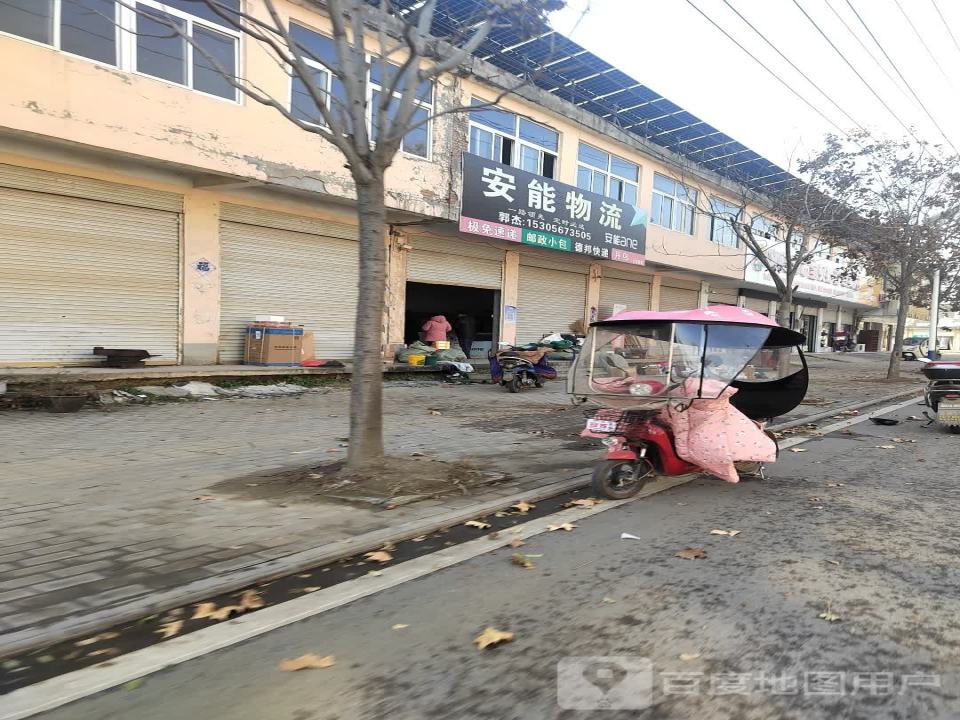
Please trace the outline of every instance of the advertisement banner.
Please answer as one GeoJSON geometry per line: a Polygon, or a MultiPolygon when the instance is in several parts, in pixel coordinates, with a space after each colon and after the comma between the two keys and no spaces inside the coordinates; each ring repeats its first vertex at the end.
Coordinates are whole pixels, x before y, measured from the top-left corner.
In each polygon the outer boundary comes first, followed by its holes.
{"type": "Polygon", "coordinates": [[[645,265],[646,211],[631,205],[465,152],[463,156],[463,181],[459,229],[463,232],[579,255],[637,265],[645,265]]]}
{"type": "MultiPolygon", "coordinates": [[[[840,276],[844,268],[843,258],[820,257],[803,264],[798,270],[795,282],[798,292],[809,295],[828,301],[841,301],[873,305],[878,305],[877,291],[874,283],[862,273],[856,277],[840,276]]],[[[774,283],[763,263],[752,255],[748,260],[745,271],[745,281],[774,287],[774,283]]],[[[781,248],[769,248],[766,254],[771,261],[781,267],[785,264],[785,257],[781,248]]]]}

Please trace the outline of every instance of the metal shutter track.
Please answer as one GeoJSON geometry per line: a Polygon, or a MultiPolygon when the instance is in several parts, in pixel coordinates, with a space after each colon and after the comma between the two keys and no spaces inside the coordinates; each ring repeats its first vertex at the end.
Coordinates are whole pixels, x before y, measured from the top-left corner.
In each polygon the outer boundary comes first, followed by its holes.
{"type": "Polygon", "coordinates": [[[614,278],[603,276],[600,282],[600,296],[599,319],[605,319],[612,314],[613,306],[617,304],[625,305],[628,310],[649,310],[650,285],[644,282],[614,278]]]}
{"type": "Polygon", "coordinates": [[[659,311],[698,309],[699,305],[699,293],[697,290],[668,286],[661,286],[660,305],[659,311]]]}
{"type": "Polygon", "coordinates": [[[222,272],[220,362],[237,362],[242,360],[244,327],[259,314],[282,315],[289,321],[315,333],[315,347],[318,358],[349,358],[353,353],[358,274],[357,243],[348,240],[273,228],[221,221],[222,272]]]}
{"type": "Polygon", "coordinates": [[[571,323],[583,319],[586,296],[586,275],[521,265],[519,276],[517,342],[524,343],[538,340],[545,334],[556,332],[569,333],[571,323]]]}
{"type": "Polygon", "coordinates": [[[161,356],[155,362],[167,364],[178,362],[179,330],[179,215],[173,212],[24,190],[0,188],[0,364],[91,363],[93,346],[145,349],[161,356]]]}

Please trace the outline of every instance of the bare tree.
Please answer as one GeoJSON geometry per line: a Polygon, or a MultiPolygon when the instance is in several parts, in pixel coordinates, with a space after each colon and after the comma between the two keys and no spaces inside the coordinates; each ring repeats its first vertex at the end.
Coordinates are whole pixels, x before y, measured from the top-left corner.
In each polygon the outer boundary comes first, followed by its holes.
{"type": "Polygon", "coordinates": [[[820,153],[807,164],[817,171],[823,191],[842,197],[854,213],[843,227],[843,241],[853,265],[882,280],[898,301],[896,330],[887,375],[891,379],[899,377],[902,346],[909,306],[918,291],[921,279],[929,276],[933,269],[953,262],[960,250],[958,219],[960,207],[960,158],[953,156],[941,157],[937,148],[907,140],[875,139],[865,134],[857,134],[850,141],[828,135],[820,153]]]}
{"type": "MultiPolygon", "coordinates": [[[[473,55],[495,29],[509,26],[530,37],[546,31],[546,14],[564,6],[564,0],[491,0],[476,3],[472,16],[454,21],[443,15],[441,0],[299,0],[331,18],[332,52],[323,52],[296,37],[273,0],[256,0],[246,12],[241,4],[230,0],[190,0],[212,10],[219,18],[265,50],[307,94],[317,116],[306,118],[292,108],[288,98],[271,94],[252,77],[235,77],[176,23],[167,23],[171,32],[180,35],[238,90],[255,101],[272,108],[287,121],[333,145],[342,154],[355,186],[359,232],[359,280],[350,407],[349,468],[380,464],[384,457],[382,417],[382,322],[385,296],[387,211],[384,178],[408,134],[442,116],[468,112],[486,105],[435,107],[428,115],[417,100],[442,75],[469,69],[473,55]],[[382,88],[373,101],[367,86],[371,73],[380,79],[382,88]]],[[[496,101],[526,84],[531,78],[506,76],[496,101]]]]}

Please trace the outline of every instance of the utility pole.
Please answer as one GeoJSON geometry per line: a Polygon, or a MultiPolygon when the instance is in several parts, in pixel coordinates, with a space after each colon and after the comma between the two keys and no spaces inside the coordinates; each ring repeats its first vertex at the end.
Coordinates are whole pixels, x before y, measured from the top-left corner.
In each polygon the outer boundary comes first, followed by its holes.
{"type": "Polygon", "coordinates": [[[931,294],[929,336],[927,357],[931,360],[937,360],[938,356],[937,348],[938,346],[938,325],[939,303],[940,277],[940,269],[938,268],[933,271],[931,290],[931,294]]]}

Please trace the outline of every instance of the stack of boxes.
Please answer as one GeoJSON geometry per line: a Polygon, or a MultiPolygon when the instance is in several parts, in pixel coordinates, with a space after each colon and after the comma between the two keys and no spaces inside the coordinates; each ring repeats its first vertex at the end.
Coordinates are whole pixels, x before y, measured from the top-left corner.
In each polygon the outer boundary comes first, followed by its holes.
{"type": "Polygon", "coordinates": [[[244,355],[244,364],[267,366],[299,366],[303,361],[314,359],[314,339],[312,331],[307,331],[301,326],[295,327],[281,316],[257,315],[254,322],[246,327],[244,355]]]}

